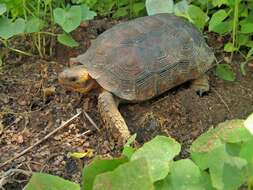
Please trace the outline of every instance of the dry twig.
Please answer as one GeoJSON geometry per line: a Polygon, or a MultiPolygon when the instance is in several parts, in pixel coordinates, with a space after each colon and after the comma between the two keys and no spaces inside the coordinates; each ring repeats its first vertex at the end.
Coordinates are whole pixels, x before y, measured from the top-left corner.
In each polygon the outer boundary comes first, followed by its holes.
{"type": "Polygon", "coordinates": [[[28,152],[35,147],[40,144],[44,141],[46,140],[60,130],[67,126],[78,117],[81,113],[80,111],[79,113],[78,113],[71,118],[65,122],[60,126],[51,132],[40,140],[38,141],[34,144],[24,150],[23,151],[12,158],[8,160],[2,164],[0,165],[0,169],[1,168],[7,164],[11,162],[28,152]]]}
{"type": "Polygon", "coordinates": [[[219,91],[214,90],[216,89],[211,89],[214,91],[221,101],[225,106],[230,114],[231,114],[231,111],[229,107],[225,101],[222,97],[218,92],[219,91]]]}
{"type": "Polygon", "coordinates": [[[93,126],[97,131],[101,131],[100,130],[99,128],[96,124],[88,114],[87,112],[83,111],[83,112],[85,116],[93,126]]]}
{"type": "Polygon", "coordinates": [[[1,176],[0,177],[0,189],[4,189],[4,185],[12,181],[12,179],[11,179],[13,175],[18,174],[22,174],[26,176],[31,176],[32,174],[32,172],[23,170],[21,169],[11,169],[7,171],[1,176]]]}

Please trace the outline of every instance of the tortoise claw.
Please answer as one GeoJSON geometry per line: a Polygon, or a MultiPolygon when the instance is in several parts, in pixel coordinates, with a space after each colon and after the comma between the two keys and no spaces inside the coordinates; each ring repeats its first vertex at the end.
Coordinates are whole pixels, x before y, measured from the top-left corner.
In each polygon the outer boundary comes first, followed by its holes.
{"type": "Polygon", "coordinates": [[[195,79],[192,83],[192,87],[197,94],[197,95],[201,97],[207,93],[210,89],[210,86],[208,80],[208,76],[206,75],[202,76],[201,78],[195,79]]]}

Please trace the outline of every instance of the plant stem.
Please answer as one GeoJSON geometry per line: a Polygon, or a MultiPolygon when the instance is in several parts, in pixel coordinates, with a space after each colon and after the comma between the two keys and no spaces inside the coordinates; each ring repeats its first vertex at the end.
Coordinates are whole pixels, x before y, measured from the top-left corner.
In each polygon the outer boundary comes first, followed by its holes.
{"type": "Polygon", "coordinates": [[[50,32],[49,32],[42,31],[37,33],[42,34],[53,36],[57,36],[57,34],[50,32]]]}
{"type": "Polygon", "coordinates": [[[27,20],[26,6],[26,0],[21,1],[23,2],[23,11],[25,20],[27,20]]]}
{"type": "Polygon", "coordinates": [[[129,11],[130,14],[130,18],[132,18],[133,14],[133,0],[128,1],[130,2],[129,7],[130,5],[130,13],[129,11]]]}
{"type": "Polygon", "coordinates": [[[33,55],[27,52],[17,49],[10,47],[6,47],[9,49],[15,52],[26,55],[27,56],[33,56],[33,55]]]}
{"type": "MultiPolygon", "coordinates": [[[[233,47],[237,47],[237,38],[238,28],[238,24],[239,8],[239,0],[235,0],[234,14],[233,23],[233,28],[232,39],[233,47]]],[[[230,59],[232,60],[234,52],[234,49],[231,54],[231,55],[230,59]]]]}
{"type": "MultiPolygon", "coordinates": [[[[49,9],[51,21],[50,20],[51,33],[54,34],[55,36],[54,31],[54,23],[53,8],[52,3],[49,4],[49,9]]],[[[50,45],[49,50],[50,48],[49,52],[49,56],[52,56],[53,53],[52,48],[53,50],[52,46],[53,42],[54,38],[53,40],[53,35],[52,35],[50,39],[50,43],[49,47],[50,45]]]]}
{"type": "Polygon", "coordinates": [[[29,53],[15,48],[9,47],[7,40],[4,40],[0,39],[0,42],[2,42],[6,48],[10,50],[24,55],[29,56],[33,56],[33,55],[29,53]]]}

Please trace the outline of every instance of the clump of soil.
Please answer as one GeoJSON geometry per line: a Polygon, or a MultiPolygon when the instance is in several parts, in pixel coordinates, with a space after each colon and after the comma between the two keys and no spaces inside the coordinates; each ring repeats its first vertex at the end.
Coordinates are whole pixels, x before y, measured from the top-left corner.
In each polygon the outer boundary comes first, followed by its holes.
{"type": "MultiPolygon", "coordinates": [[[[79,183],[81,168],[96,156],[100,155],[109,157],[119,155],[120,149],[114,142],[104,128],[97,110],[97,94],[82,95],[74,92],[68,92],[57,83],[57,74],[67,66],[69,58],[85,52],[93,39],[102,32],[118,22],[114,21],[98,20],[90,22],[88,26],[78,29],[74,36],[81,44],[79,48],[70,49],[57,44],[56,51],[56,57],[51,61],[45,61],[37,59],[25,59],[16,64],[12,64],[12,60],[8,60],[5,67],[1,68],[0,77],[0,124],[0,150],[1,154],[0,163],[4,162],[45,136],[50,132],[77,113],[78,109],[84,109],[99,127],[100,131],[95,128],[83,114],[73,123],[28,153],[1,169],[0,175],[11,168],[18,168],[29,171],[40,171],[58,175],[79,183]],[[80,162],[67,156],[69,152],[81,152],[86,151],[93,148],[93,156],[85,158],[80,162]]],[[[152,100],[137,104],[120,105],[120,109],[132,133],[137,133],[137,139],[140,144],[145,142],[157,135],[170,135],[184,146],[180,157],[188,157],[188,148],[195,139],[209,128],[227,119],[244,118],[253,112],[253,80],[252,76],[253,70],[249,68],[246,76],[242,76],[239,71],[240,59],[236,58],[232,65],[237,74],[236,82],[226,82],[219,79],[214,75],[213,70],[209,72],[211,87],[211,91],[200,98],[190,87],[190,82],[182,85],[152,100]]],[[[6,189],[22,189],[25,183],[17,184],[7,184],[6,189]]]]}

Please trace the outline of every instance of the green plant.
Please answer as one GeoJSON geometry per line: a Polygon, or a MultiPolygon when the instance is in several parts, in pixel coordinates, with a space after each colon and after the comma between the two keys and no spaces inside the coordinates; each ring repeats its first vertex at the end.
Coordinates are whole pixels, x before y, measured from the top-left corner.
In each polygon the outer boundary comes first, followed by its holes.
{"type": "Polygon", "coordinates": [[[63,44],[72,47],[78,46],[78,43],[68,34],[77,28],[83,20],[89,20],[96,16],[95,12],[89,10],[89,7],[84,4],[80,4],[76,5],[65,4],[64,0],[55,1],[51,0],[11,0],[0,0],[0,41],[6,48],[26,55],[30,55],[34,52],[27,52],[23,50],[19,50],[14,48],[9,45],[10,40],[17,36],[24,37],[32,40],[31,41],[32,51],[36,50],[41,57],[52,54],[52,42],[57,36],[58,41],[63,44]],[[62,34],[56,34],[57,29],[56,24],[57,24],[63,29],[64,33],[62,34]]]}
{"type": "MultiPolygon", "coordinates": [[[[187,189],[192,190],[234,190],[240,188],[244,183],[250,190],[253,186],[253,113],[245,120],[238,119],[226,121],[211,129],[196,139],[190,148],[191,158],[178,160],[174,160],[175,156],[179,154],[181,148],[180,144],[170,137],[158,136],[146,143],[138,149],[135,149],[129,145],[134,141],[135,136],[131,137],[128,142],[124,147],[121,158],[105,159],[101,159],[97,158],[83,169],[82,182],[82,190],[130,190],[165,190],[169,189],[174,190],[183,190],[187,189]]],[[[81,190],[79,185],[48,174],[35,173],[25,188],[25,190],[45,190],[49,187],[53,187],[56,190],[71,189],[81,190]]]]}
{"type": "Polygon", "coordinates": [[[111,16],[114,18],[131,17],[129,18],[140,16],[145,14],[145,0],[81,0],[78,2],[83,2],[90,6],[91,8],[92,9],[96,11],[99,15],[104,16],[111,16]]]}

